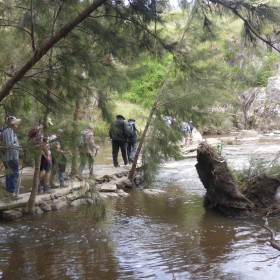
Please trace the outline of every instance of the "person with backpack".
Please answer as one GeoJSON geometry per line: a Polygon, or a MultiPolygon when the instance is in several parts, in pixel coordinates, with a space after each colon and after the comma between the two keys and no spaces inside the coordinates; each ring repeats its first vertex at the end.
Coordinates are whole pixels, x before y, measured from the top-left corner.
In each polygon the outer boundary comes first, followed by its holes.
{"type": "Polygon", "coordinates": [[[51,181],[51,185],[54,186],[54,182],[57,175],[58,174],[59,183],[59,187],[62,188],[67,186],[68,185],[65,181],[66,162],[66,158],[62,147],[62,140],[64,132],[62,129],[58,129],[56,134],[50,136],[50,146],[52,157],[52,164],[51,181]]]}
{"type": "Polygon", "coordinates": [[[138,131],[135,124],[135,120],[133,119],[129,119],[127,123],[128,127],[128,136],[127,147],[127,151],[128,159],[129,163],[132,163],[134,159],[136,153],[137,145],[137,136],[136,132],[138,132],[138,131]]]}
{"type": "Polygon", "coordinates": [[[188,136],[188,135],[190,128],[189,124],[187,122],[183,121],[181,125],[181,130],[183,133],[182,142],[182,146],[186,145],[187,144],[188,136]]]}
{"type": "Polygon", "coordinates": [[[9,116],[6,121],[7,126],[3,130],[1,134],[2,141],[4,146],[4,151],[2,155],[2,160],[4,164],[6,172],[5,179],[7,195],[8,197],[16,200],[23,198],[16,195],[16,190],[19,178],[19,153],[21,148],[19,144],[18,138],[15,132],[18,126],[21,122],[21,119],[17,119],[17,118],[13,116],[9,116]]]}
{"type": "Polygon", "coordinates": [[[109,131],[109,136],[112,142],[112,154],[114,167],[120,167],[118,160],[118,155],[119,149],[121,149],[122,157],[124,162],[124,166],[128,164],[127,151],[128,131],[128,127],[126,122],[124,116],[120,115],[116,115],[116,120],[112,123],[110,128],[109,131]]]}
{"type": "Polygon", "coordinates": [[[93,177],[93,168],[94,158],[97,154],[99,147],[95,144],[94,140],[94,136],[93,129],[94,128],[93,124],[89,123],[86,129],[81,133],[79,141],[79,145],[80,161],[79,172],[81,176],[86,165],[86,161],[88,161],[89,169],[89,177],[93,177]]]}

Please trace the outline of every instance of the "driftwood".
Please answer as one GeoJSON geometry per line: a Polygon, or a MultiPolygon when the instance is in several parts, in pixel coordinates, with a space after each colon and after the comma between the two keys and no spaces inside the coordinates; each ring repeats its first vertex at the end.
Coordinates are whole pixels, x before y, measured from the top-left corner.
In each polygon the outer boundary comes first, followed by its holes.
{"type": "Polygon", "coordinates": [[[275,198],[280,185],[280,180],[274,177],[270,177],[266,175],[259,175],[246,181],[242,192],[240,191],[237,183],[226,163],[225,159],[218,155],[212,147],[207,142],[203,142],[198,146],[197,155],[197,161],[196,168],[200,179],[207,191],[204,200],[205,207],[208,207],[219,211],[228,216],[245,216],[249,217],[278,216],[280,215],[280,202],[275,198]]]}
{"type": "Polygon", "coordinates": [[[278,249],[276,250],[280,251],[280,245],[275,239],[275,233],[272,229],[268,227],[268,222],[266,217],[265,219],[265,223],[264,228],[268,230],[269,231],[271,236],[270,240],[268,240],[273,248],[278,249]]]}
{"type": "Polygon", "coordinates": [[[197,152],[197,161],[196,168],[200,179],[207,191],[204,200],[205,206],[211,208],[218,210],[224,214],[230,216],[245,215],[255,206],[252,202],[240,192],[236,181],[229,169],[225,160],[215,152],[213,148],[206,142],[202,142],[199,146],[197,152]]]}

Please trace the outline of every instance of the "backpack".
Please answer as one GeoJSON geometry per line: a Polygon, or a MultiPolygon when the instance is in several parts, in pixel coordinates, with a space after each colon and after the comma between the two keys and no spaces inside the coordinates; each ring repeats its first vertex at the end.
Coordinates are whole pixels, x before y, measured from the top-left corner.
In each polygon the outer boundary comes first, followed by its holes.
{"type": "Polygon", "coordinates": [[[135,135],[135,131],[134,122],[129,122],[127,123],[128,129],[128,136],[129,138],[133,138],[135,135]]]}
{"type": "Polygon", "coordinates": [[[5,144],[3,140],[3,136],[2,134],[3,132],[6,128],[7,127],[0,129],[0,159],[3,159],[4,154],[5,156],[6,151],[5,144]]]}
{"type": "Polygon", "coordinates": [[[36,128],[32,128],[28,133],[27,136],[29,137],[27,138],[36,142],[39,142],[40,138],[40,129],[36,128]]]}

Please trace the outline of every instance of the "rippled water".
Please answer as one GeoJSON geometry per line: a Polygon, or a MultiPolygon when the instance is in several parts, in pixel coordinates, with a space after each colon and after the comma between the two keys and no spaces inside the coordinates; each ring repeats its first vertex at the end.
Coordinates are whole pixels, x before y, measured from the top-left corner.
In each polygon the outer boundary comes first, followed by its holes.
{"type": "MultiPolygon", "coordinates": [[[[1,223],[0,228],[0,279],[149,279],[253,279],[279,279],[280,265],[280,253],[268,244],[269,233],[263,227],[264,221],[260,219],[252,220],[227,218],[203,208],[203,196],[205,191],[198,178],[194,167],[196,159],[188,159],[177,162],[170,162],[163,165],[154,186],[166,190],[166,194],[158,197],[147,196],[140,190],[133,190],[127,198],[110,199],[106,203],[106,220],[96,223],[93,214],[93,209],[81,208],[67,208],[37,217],[27,217],[13,222],[1,223]]],[[[225,148],[224,152],[229,161],[237,166],[245,164],[248,159],[241,151],[243,147],[232,146],[225,148]]],[[[268,219],[270,227],[280,233],[279,218],[268,219]]]]}

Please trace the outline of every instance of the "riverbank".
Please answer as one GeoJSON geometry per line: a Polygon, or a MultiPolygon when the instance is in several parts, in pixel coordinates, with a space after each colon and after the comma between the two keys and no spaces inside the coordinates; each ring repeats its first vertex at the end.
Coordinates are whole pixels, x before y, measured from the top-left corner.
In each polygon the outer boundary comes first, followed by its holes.
{"type": "MultiPolygon", "coordinates": [[[[52,194],[36,195],[35,214],[39,214],[59,209],[68,205],[73,206],[79,205],[85,203],[92,204],[97,197],[105,198],[110,197],[118,197],[127,196],[127,189],[134,187],[127,177],[130,166],[123,166],[115,168],[107,164],[96,165],[94,170],[95,178],[90,180],[86,174],[83,182],[76,179],[68,179],[68,186],[64,188],[56,188],[52,194]]],[[[194,133],[193,138],[184,145],[180,147],[183,158],[195,158],[197,155],[197,146],[203,141],[207,141],[207,143],[222,151],[224,145],[236,145],[248,142],[252,143],[275,138],[280,139],[278,133],[272,133],[268,135],[260,135],[253,131],[242,131],[232,135],[207,137],[203,139],[200,134],[194,133]]],[[[0,196],[0,217],[7,220],[19,218],[23,216],[24,208],[28,201],[30,194],[29,189],[32,184],[33,168],[24,168],[21,173],[21,177],[29,178],[29,182],[22,180],[22,187],[20,191],[20,195],[22,199],[16,201],[0,196]]],[[[139,173],[135,178],[135,184],[139,185],[143,182],[139,173]]],[[[6,189],[2,186],[3,192],[6,189]]]]}
{"type": "MultiPolygon", "coordinates": [[[[80,181],[76,179],[71,179],[67,180],[69,186],[62,188],[54,188],[52,194],[41,194],[36,196],[35,208],[34,209],[34,214],[40,214],[47,212],[54,211],[66,206],[75,206],[83,204],[93,204],[95,199],[98,197],[104,198],[113,197],[121,197],[129,195],[124,191],[134,186],[127,178],[129,172],[130,166],[122,166],[118,168],[108,166],[104,166],[95,171],[94,178],[89,179],[87,175],[84,176],[84,180],[80,181]]],[[[13,220],[22,217],[24,214],[24,209],[30,197],[30,192],[22,192],[20,189],[20,195],[22,198],[18,200],[12,200],[5,197],[1,197],[0,202],[0,217],[5,220],[13,220]]],[[[33,171],[31,168],[26,168],[21,171],[21,176],[30,177],[33,171]]],[[[135,177],[134,181],[135,185],[139,185],[142,181],[138,173],[135,177]]],[[[20,188],[25,189],[25,186],[20,188]]]]}

